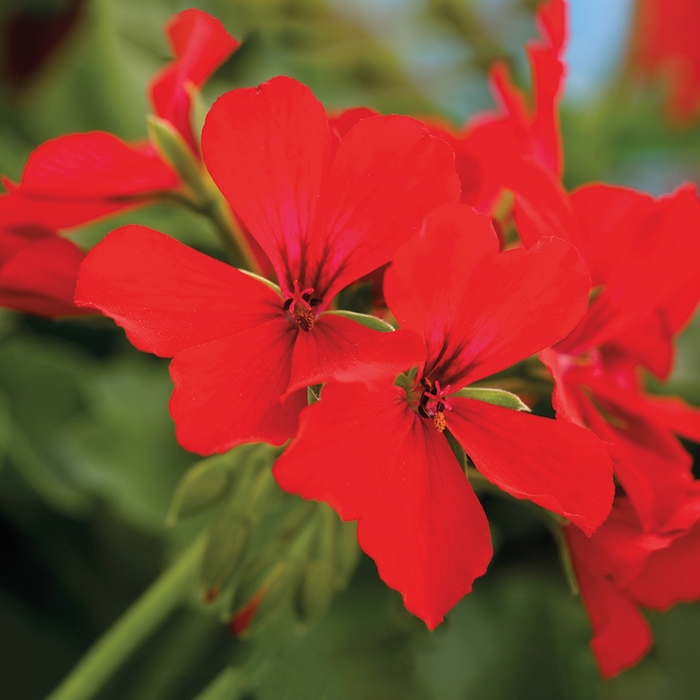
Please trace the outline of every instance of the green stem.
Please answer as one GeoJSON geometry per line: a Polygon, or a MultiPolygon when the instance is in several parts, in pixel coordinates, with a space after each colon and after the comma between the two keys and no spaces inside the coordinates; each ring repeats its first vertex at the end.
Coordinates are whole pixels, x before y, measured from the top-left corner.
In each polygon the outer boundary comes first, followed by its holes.
{"type": "Polygon", "coordinates": [[[234,700],[240,697],[243,685],[241,673],[237,669],[229,668],[225,668],[196,696],[195,700],[234,700]]]}
{"type": "Polygon", "coordinates": [[[217,233],[231,264],[235,267],[252,272],[256,274],[261,274],[261,270],[245,236],[236,223],[223,198],[219,196],[214,196],[207,202],[203,204],[177,192],[167,191],[159,194],[159,200],[164,203],[174,203],[188,208],[198,214],[207,217],[217,233]]]}
{"type": "Polygon", "coordinates": [[[137,648],[193,590],[205,538],[200,537],[179,556],[109,630],[99,639],[55,690],[46,700],[87,700],[95,695],[137,648]]]}

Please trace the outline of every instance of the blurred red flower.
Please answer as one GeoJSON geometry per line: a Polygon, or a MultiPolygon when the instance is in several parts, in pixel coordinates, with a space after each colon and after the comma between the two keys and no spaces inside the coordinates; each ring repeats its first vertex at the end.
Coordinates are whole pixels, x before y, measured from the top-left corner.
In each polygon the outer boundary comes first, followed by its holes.
{"type": "Polygon", "coordinates": [[[700,4],[694,0],[637,0],[637,8],[631,52],[631,63],[634,70],[649,78],[660,78],[666,83],[666,114],[673,123],[685,124],[694,120],[700,112],[700,44],[697,37],[700,24],[700,4]]]}

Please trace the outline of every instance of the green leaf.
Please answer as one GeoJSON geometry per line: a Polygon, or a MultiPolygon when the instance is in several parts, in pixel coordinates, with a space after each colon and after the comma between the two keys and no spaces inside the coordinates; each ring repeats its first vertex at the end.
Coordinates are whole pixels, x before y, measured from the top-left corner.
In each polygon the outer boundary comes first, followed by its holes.
{"type": "Polygon", "coordinates": [[[500,389],[476,387],[468,387],[458,391],[451,395],[452,396],[468,398],[485,402],[514,410],[530,412],[530,408],[516,395],[510,392],[500,389]]]}
{"type": "Polygon", "coordinates": [[[327,313],[344,317],[354,321],[364,326],[380,332],[390,332],[395,330],[390,324],[375,316],[344,310],[328,311],[327,313]]]}

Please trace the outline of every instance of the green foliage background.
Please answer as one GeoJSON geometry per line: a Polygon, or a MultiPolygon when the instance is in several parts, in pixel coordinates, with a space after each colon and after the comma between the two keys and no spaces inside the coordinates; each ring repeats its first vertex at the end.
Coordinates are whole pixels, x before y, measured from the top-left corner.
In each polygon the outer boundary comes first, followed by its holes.
{"type": "MultiPolygon", "coordinates": [[[[198,521],[167,530],[164,519],[177,482],[196,459],[177,446],[166,406],[171,386],[166,363],[135,351],[113,325],[105,320],[53,322],[1,311],[0,330],[0,698],[43,698],[202,524],[198,521]]],[[[434,634],[404,611],[399,596],[380,583],[371,560],[363,559],[347,589],[337,595],[329,613],[316,625],[302,631],[288,612],[250,639],[237,639],[197,600],[170,618],[98,697],[135,700],[206,699],[454,700],[547,699],[557,700],[694,699],[700,686],[700,605],[679,606],[667,614],[649,614],[657,644],[643,664],[611,681],[601,682],[587,644],[591,632],[580,601],[570,595],[549,533],[527,508],[486,497],[497,553],[490,570],[434,634]]],[[[330,109],[364,104],[385,112],[441,114],[457,123],[491,104],[484,71],[494,57],[506,57],[526,83],[522,42],[533,35],[532,2],[499,2],[497,12],[484,0],[419,0],[391,5],[401,8],[402,31],[386,32],[393,23],[365,22],[345,4],[328,0],[203,0],[192,4],[217,16],[244,44],[206,87],[205,98],[284,73],[307,83],[330,109]]],[[[41,141],[69,132],[104,129],[128,139],[145,138],[146,82],[169,57],[161,27],[170,15],[190,5],[172,0],[91,0],[84,3],[76,26],[40,72],[20,89],[5,82],[0,87],[0,172],[16,180],[29,153],[41,141]]],[[[660,117],[660,90],[643,90],[621,67],[611,85],[594,100],[563,108],[568,187],[596,179],[663,192],[700,175],[700,129],[672,132],[660,117]]],[[[86,246],[125,221],[148,224],[215,255],[217,242],[206,220],[161,206],[111,219],[71,235],[86,246]]],[[[700,327],[696,324],[684,335],[671,389],[700,404],[700,327]]],[[[6,0],[0,7],[0,24],[17,11],[52,13],[69,4],[61,0],[6,0]]]]}

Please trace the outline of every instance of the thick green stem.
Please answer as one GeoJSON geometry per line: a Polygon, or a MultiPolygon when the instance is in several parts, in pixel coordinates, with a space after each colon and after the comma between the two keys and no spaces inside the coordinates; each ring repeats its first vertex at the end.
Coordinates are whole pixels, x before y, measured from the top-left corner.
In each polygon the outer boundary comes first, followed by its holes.
{"type": "Polygon", "coordinates": [[[135,650],[166,618],[188,595],[194,588],[205,538],[200,537],[172,563],[146,591],[86,654],[71,672],[46,700],[87,700],[96,694],[135,650]]]}

